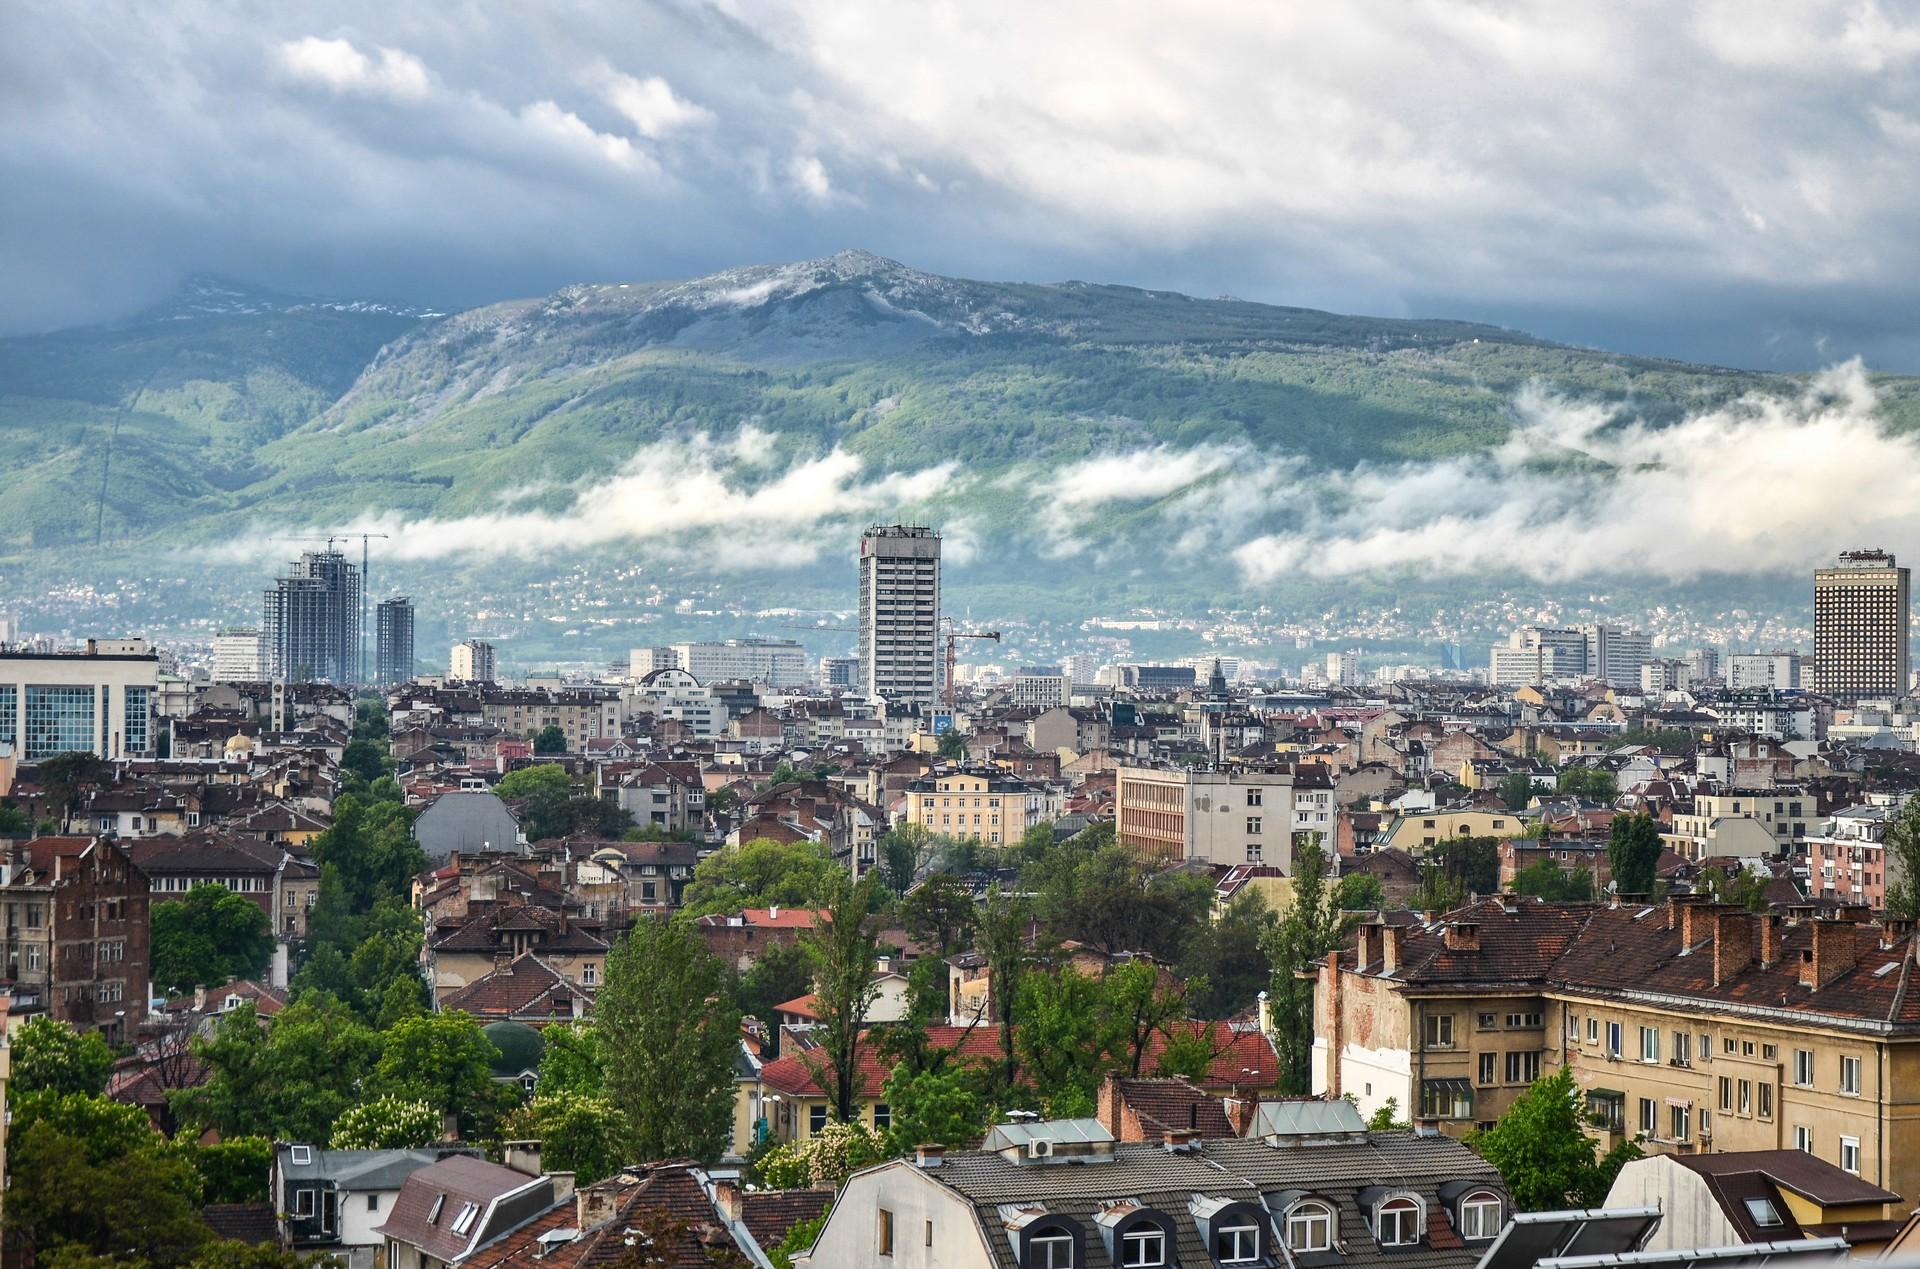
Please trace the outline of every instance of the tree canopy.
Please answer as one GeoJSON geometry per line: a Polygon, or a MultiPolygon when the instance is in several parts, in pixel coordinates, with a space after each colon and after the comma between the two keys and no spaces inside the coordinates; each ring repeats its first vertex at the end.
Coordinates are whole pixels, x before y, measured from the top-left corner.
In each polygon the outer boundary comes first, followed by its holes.
{"type": "Polygon", "coordinates": [[[1613,887],[1618,894],[1652,895],[1662,844],[1657,827],[1647,813],[1615,816],[1611,827],[1608,851],[1613,887]]]}
{"type": "Polygon", "coordinates": [[[214,882],[194,885],[183,899],[154,904],[151,910],[151,963],[154,985],[171,994],[185,993],[197,986],[219,986],[236,977],[255,977],[266,968],[275,944],[268,915],[256,902],[214,882]]]}
{"type": "Polygon", "coordinates": [[[103,1093],[115,1057],[101,1034],[96,1031],[78,1032],[70,1025],[43,1015],[27,1020],[11,1038],[11,1076],[7,1091],[12,1098],[41,1091],[95,1095],[103,1093]]]}
{"type": "Polygon", "coordinates": [[[1601,1207],[1622,1165],[1643,1153],[1636,1139],[1622,1140],[1602,1157],[1597,1140],[1583,1131],[1584,1118],[1571,1066],[1562,1068],[1538,1080],[1522,1093],[1493,1127],[1470,1135],[1467,1144],[1499,1170],[1519,1211],[1535,1211],[1601,1207]]]}
{"type": "Polygon", "coordinates": [[[813,909],[823,901],[831,878],[844,873],[844,866],[834,859],[831,846],[823,842],[780,843],[763,838],[724,848],[700,860],[683,895],[682,915],[688,917],[775,906],[813,909]]]}

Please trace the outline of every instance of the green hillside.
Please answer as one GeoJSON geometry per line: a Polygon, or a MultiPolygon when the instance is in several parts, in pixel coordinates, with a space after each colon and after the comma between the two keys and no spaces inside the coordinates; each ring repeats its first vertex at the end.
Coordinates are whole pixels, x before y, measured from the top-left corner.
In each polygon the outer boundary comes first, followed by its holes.
{"type": "MultiPolygon", "coordinates": [[[[1514,393],[1533,380],[1566,394],[1623,402],[1661,422],[1769,384],[1767,376],[1556,346],[1516,332],[1462,322],[1376,319],[1090,284],[990,284],[934,277],[858,252],[801,264],[738,269],[691,282],[582,287],[442,318],[390,307],[314,303],[200,284],[177,303],[121,325],[0,341],[0,549],[16,551],[96,543],[124,548],[206,541],[262,521],[324,527],[366,512],[453,515],[500,507],[503,498],[546,487],[520,505],[563,505],[569,485],[609,473],[649,442],[757,425],[791,456],[843,445],[881,471],[959,461],[978,473],[1149,445],[1239,441],[1337,471],[1362,461],[1429,458],[1481,451],[1506,436],[1514,393]]],[[[1920,421],[1913,380],[1882,384],[1897,425],[1920,421]]]]}

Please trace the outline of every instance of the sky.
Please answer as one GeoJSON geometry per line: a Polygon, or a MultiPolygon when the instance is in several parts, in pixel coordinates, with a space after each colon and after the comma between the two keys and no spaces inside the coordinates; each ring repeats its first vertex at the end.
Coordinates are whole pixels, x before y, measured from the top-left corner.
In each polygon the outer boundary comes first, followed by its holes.
{"type": "Polygon", "coordinates": [[[586,281],[647,280],[862,247],[935,272],[992,279],[1109,281],[1370,314],[1471,317],[1582,344],[1761,368],[1809,369],[1860,356],[1870,369],[1920,371],[1920,10],[1905,4],[1791,2],[1546,4],[1397,0],[1352,4],[833,0],[621,0],[611,3],[130,3],[11,0],[0,8],[0,332],[111,319],[154,301],[192,272],[307,293],[465,306],[586,281]]]}

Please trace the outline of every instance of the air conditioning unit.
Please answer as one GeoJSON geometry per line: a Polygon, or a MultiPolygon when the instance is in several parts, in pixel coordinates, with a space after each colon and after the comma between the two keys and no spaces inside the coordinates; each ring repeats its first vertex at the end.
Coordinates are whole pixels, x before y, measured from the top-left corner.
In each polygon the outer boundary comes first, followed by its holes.
{"type": "Polygon", "coordinates": [[[1031,1159],[1044,1159],[1052,1157],[1054,1145],[1053,1140],[1042,1138],[1036,1138],[1027,1143],[1027,1156],[1031,1159]]]}

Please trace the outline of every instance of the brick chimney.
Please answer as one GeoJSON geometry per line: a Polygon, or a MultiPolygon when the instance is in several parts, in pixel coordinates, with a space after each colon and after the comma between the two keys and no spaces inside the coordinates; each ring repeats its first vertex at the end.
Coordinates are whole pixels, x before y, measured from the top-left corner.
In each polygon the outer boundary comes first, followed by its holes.
{"type": "Polygon", "coordinates": [[[1712,948],[1714,985],[1718,987],[1745,969],[1753,961],[1754,945],[1753,919],[1746,912],[1735,909],[1717,911],[1713,918],[1712,948]]]}
{"type": "Polygon", "coordinates": [[[1781,916],[1773,911],[1759,916],[1759,959],[1763,968],[1770,968],[1780,963],[1782,957],[1783,923],[1781,916]]]}
{"type": "Polygon", "coordinates": [[[1473,922],[1452,922],[1445,929],[1445,943],[1449,950],[1459,952],[1480,951],[1480,932],[1478,924],[1473,922]]]}
{"type": "Polygon", "coordinates": [[[1800,968],[1800,983],[1816,990],[1823,988],[1855,965],[1857,956],[1856,933],[1853,924],[1842,921],[1817,920],[1810,924],[1811,939],[1809,947],[1803,950],[1800,968]]]}
{"type": "Polygon", "coordinates": [[[1714,923],[1722,905],[1697,902],[1683,905],[1680,909],[1680,925],[1683,947],[1693,948],[1706,939],[1714,928],[1714,923]]]}
{"type": "Polygon", "coordinates": [[[1880,946],[1884,949],[1891,949],[1912,935],[1914,930],[1914,921],[1890,916],[1886,916],[1881,919],[1882,933],[1880,946]]]}
{"type": "Polygon", "coordinates": [[[591,1231],[605,1224],[615,1216],[619,1206],[619,1201],[626,1187],[602,1182],[578,1188],[575,1194],[576,1222],[581,1231],[591,1231]]]}
{"type": "Polygon", "coordinates": [[[1383,928],[1383,965],[1386,972],[1394,971],[1404,962],[1406,930],[1404,926],[1388,925],[1383,928]]]}
{"type": "Polygon", "coordinates": [[[1374,964],[1380,959],[1382,952],[1382,924],[1375,920],[1362,923],[1357,930],[1357,949],[1358,963],[1361,968],[1374,964]]]}
{"type": "Polygon", "coordinates": [[[713,1185],[713,1201],[718,1212],[729,1222],[739,1222],[742,1218],[742,1192],[738,1182],[730,1178],[725,1179],[715,1178],[713,1185]]]}
{"type": "Polygon", "coordinates": [[[1707,901],[1709,896],[1690,894],[1678,894],[1670,897],[1666,909],[1666,928],[1670,930],[1683,927],[1684,912],[1690,906],[1707,901]]]}
{"type": "Polygon", "coordinates": [[[1235,1137],[1246,1137],[1251,1129],[1257,1110],[1257,1098],[1228,1097],[1223,1099],[1223,1109],[1235,1137]]]}

